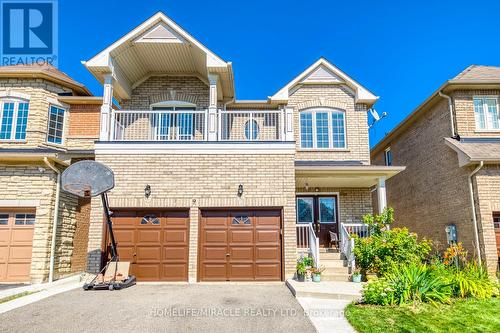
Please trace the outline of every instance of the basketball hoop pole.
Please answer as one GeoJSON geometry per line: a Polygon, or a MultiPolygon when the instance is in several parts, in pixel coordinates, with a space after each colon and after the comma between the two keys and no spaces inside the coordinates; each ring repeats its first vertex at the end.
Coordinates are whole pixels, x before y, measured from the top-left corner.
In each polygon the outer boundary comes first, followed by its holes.
{"type": "Polygon", "coordinates": [[[114,234],[112,228],[111,213],[109,209],[107,194],[106,192],[105,192],[101,194],[101,196],[102,202],[106,218],[106,220],[109,232],[111,244],[111,251],[112,256],[111,261],[119,261],[114,234]]]}

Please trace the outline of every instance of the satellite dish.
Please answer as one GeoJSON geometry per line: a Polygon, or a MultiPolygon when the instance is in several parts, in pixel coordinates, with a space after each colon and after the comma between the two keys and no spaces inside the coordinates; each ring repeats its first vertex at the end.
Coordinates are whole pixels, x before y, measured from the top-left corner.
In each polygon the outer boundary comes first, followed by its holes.
{"type": "Polygon", "coordinates": [[[104,164],[90,160],[85,160],[73,164],[64,170],[61,177],[61,185],[63,190],[78,196],[87,198],[97,196],[110,190],[114,187],[114,174],[112,170],[104,164]]]}

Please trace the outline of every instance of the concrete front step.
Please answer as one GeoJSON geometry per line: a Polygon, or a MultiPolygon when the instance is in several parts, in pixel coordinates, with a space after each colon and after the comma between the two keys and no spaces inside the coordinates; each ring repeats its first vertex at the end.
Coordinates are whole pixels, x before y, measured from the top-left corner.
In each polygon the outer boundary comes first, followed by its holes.
{"type": "Polygon", "coordinates": [[[323,266],[327,268],[332,267],[347,267],[347,262],[343,260],[333,259],[320,259],[320,263],[322,267],[323,266]]]}
{"type": "Polygon", "coordinates": [[[327,259],[334,260],[339,260],[343,259],[341,254],[339,253],[320,253],[320,260],[324,259],[327,260],[327,259]]]}
{"type": "Polygon", "coordinates": [[[300,282],[290,279],[285,282],[295,297],[311,297],[325,299],[330,299],[347,300],[352,301],[361,299],[361,294],[362,284],[358,283],[334,281],[324,281],[322,275],[322,281],[318,283],[312,282],[300,282]]]}
{"type": "Polygon", "coordinates": [[[338,281],[349,282],[350,280],[350,275],[346,273],[333,273],[325,271],[321,275],[321,280],[324,281],[338,281]]]}

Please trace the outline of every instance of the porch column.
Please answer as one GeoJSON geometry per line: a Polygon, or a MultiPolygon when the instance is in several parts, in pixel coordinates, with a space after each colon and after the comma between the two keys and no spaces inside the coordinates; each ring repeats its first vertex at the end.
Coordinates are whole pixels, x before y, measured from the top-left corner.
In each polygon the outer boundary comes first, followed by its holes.
{"type": "Polygon", "coordinates": [[[111,73],[104,75],[103,92],[103,103],[101,107],[100,126],[100,132],[99,141],[106,141],[110,139],[110,129],[111,117],[113,101],[113,78],[111,73]]]}
{"type": "Polygon", "coordinates": [[[293,141],[295,140],[294,136],[293,115],[293,108],[291,107],[287,107],[283,110],[285,110],[285,118],[284,122],[285,126],[284,136],[285,141],[293,141]]]}
{"type": "Polygon", "coordinates": [[[217,126],[218,123],[217,118],[217,89],[218,75],[214,74],[208,74],[209,84],[209,100],[208,119],[207,124],[208,122],[208,141],[217,141],[218,131],[217,126]]]}
{"type": "Polygon", "coordinates": [[[386,187],[385,183],[386,179],[385,177],[381,177],[379,178],[378,179],[377,187],[378,207],[378,213],[382,213],[385,208],[387,207],[386,188],[386,187]]]}

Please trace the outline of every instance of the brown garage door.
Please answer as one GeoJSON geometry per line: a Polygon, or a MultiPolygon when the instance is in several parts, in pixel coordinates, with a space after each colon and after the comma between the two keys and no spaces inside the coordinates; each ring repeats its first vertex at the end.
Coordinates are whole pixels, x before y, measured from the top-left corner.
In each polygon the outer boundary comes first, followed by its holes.
{"type": "Polygon", "coordinates": [[[30,280],[30,274],[32,251],[33,232],[35,221],[35,215],[34,211],[13,211],[15,212],[0,211],[0,281],[7,282],[26,282],[30,280]]]}
{"type": "Polygon", "coordinates": [[[138,281],[187,281],[188,273],[188,246],[189,212],[185,210],[176,210],[174,211],[114,211],[113,225],[120,261],[131,261],[131,274],[135,275],[138,281]]]}
{"type": "Polygon", "coordinates": [[[200,232],[199,281],[244,281],[253,280],[280,281],[282,268],[281,255],[281,210],[202,210],[201,215],[200,232]]]}

